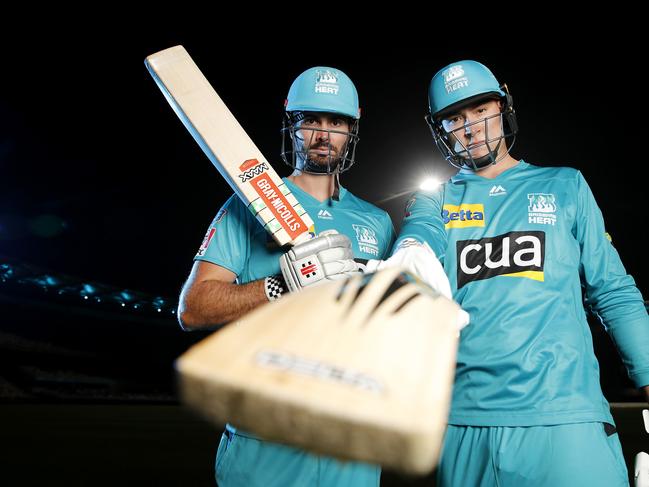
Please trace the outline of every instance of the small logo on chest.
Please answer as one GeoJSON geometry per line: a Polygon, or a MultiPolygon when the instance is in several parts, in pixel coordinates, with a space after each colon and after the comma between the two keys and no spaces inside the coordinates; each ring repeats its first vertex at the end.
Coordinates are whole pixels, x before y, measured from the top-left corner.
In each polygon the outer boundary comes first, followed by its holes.
{"type": "Polygon", "coordinates": [[[353,224],[352,226],[356,233],[356,237],[360,251],[376,256],[379,254],[378,247],[378,240],[376,236],[376,232],[371,228],[363,225],[353,224]]]}
{"type": "Polygon", "coordinates": [[[527,195],[529,201],[528,212],[528,219],[529,223],[536,224],[550,225],[554,226],[556,224],[557,216],[556,217],[557,206],[556,199],[554,194],[540,193],[531,193],[527,195]]]}

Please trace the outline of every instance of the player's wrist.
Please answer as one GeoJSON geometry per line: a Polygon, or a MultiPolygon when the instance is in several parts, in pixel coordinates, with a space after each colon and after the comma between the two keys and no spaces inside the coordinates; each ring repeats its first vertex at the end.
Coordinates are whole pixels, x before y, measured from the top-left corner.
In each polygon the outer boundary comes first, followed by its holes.
{"type": "Polygon", "coordinates": [[[288,288],[283,276],[281,274],[269,276],[264,279],[264,291],[268,301],[274,301],[280,299],[282,295],[288,292],[288,288]]]}

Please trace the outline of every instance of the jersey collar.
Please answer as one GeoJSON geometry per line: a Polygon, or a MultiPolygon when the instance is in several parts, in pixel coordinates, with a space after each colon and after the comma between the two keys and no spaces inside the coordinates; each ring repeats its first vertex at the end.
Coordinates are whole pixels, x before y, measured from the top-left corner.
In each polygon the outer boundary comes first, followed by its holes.
{"type": "MultiPolygon", "coordinates": [[[[334,201],[330,198],[322,202],[317,199],[305,191],[284,176],[283,180],[291,191],[292,192],[297,195],[299,195],[298,199],[304,201],[309,201],[311,206],[332,206],[337,204],[338,202],[334,201]]],[[[341,184],[339,195],[339,201],[343,200],[347,193],[347,190],[341,184]]]]}
{"type": "Polygon", "coordinates": [[[516,165],[506,170],[494,178],[486,178],[481,176],[477,173],[470,169],[466,168],[461,169],[459,172],[450,179],[453,183],[461,181],[483,181],[489,183],[499,181],[507,180],[523,171],[529,167],[529,164],[522,159],[516,165]]]}

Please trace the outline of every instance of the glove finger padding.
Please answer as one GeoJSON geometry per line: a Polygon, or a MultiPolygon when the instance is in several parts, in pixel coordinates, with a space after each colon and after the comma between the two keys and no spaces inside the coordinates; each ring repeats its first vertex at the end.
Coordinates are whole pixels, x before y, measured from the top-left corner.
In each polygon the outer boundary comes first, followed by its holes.
{"type": "Polygon", "coordinates": [[[325,279],[339,279],[362,273],[358,265],[354,261],[346,260],[338,260],[334,261],[328,262],[322,264],[325,270],[325,279]]]}
{"type": "Polygon", "coordinates": [[[316,254],[320,261],[323,263],[331,262],[341,260],[349,260],[353,261],[353,254],[350,248],[336,247],[332,248],[328,248],[319,252],[316,254]]]}
{"type": "Polygon", "coordinates": [[[344,235],[336,233],[319,236],[308,241],[295,246],[288,252],[291,256],[292,260],[297,260],[302,259],[310,255],[317,254],[325,250],[333,248],[347,248],[351,251],[351,243],[348,237],[344,235]]]}
{"type": "Polygon", "coordinates": [[[317,256],[325,270],[325,279],[336,279],[348,277],[346,273],[356,273],[360,272],[357,264],[353,259],[353,254],[351,248],[343,247],[337,247],[324,250],[318,253],[317,256]],[[342,276],[334,276],[336,275],[342,273],[342,276]]]}
{"type": "Polygon", "coordinates": [[[351,247],[351,242],[347,236],[337,233],[334,229],[322,233],[317,237],[309,241],[297,245],[280,257],[280,267],[288,288],[292,292],[297,291],[304,287],[328,280],[346,277],[358,273],[358,265],[353,260],[353,253],[351,247]]]}

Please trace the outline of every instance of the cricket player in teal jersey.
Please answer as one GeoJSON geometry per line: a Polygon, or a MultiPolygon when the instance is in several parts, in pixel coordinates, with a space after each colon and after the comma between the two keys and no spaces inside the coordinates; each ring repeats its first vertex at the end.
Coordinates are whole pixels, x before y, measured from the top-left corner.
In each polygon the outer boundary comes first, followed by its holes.
{"type": "Polygon", "coordinates": [[[429,123],[436,144],[447,161],[459,169],[456,175],[433,191],[417,191],[409,202],[395,249],[403,248],[403,240],[428,245],[438,257],[450,282],[452,296],[471,317],[471,324],[462,330],[448,429],[437,475],[439,487],[603,486],[628,486],[628,476],[610,408],[600,389],[599,372],[583,301],[597,314],[616,344],[631,380],[649,396],[649,320],[638,288],[626,272],[604,226],[602,215],[581,172],[567,167],[540,167],[512,157],[509,152],[518,128],[511,96],[486,66],[474,61],[461,61],[447,66],[433,76],[429,90],[429,123]]]}
{"type": "MultiPolygon", "coordinates": [[[[195,258],[194,266],[181,294],[179,319],[184,329],[200,329],[232,321],[258,305],[278,298],[284,292],[298,290],[304,283],[292,278],[291,268],[299,247],[306,245],[315,247],[326,279],[339,279],[360,271],[354,259],[382,259],[389,253],[394,239],[394,231],[389,215],[384,211],[356,197],[339,184],[338,175],[353,166],[360,114],[357,91],[353,83],[342,71],[327,67],[315,67],[303,72],[292,84],[285,104],[286,116],[283,132],[282,157],[295,171],[284,181],[315,222],[314,233],[321,235],[288,251],[278,247],[239,199],[233,195],[216,215],[195,258]]],[[[322,486],[379,487],[380,467],[361,463],[342,462],[262,440],[250,433],[227,425],[219,446],[216,461],[216,479],[220,487],[322,486]]]]}

